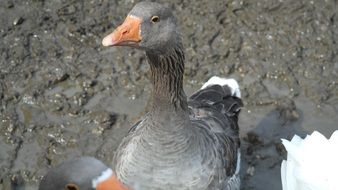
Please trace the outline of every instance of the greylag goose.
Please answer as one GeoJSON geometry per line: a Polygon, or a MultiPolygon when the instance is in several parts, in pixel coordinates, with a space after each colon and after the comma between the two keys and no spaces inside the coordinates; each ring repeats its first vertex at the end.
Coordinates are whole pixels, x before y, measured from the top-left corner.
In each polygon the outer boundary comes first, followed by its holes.
{"type": "Polygon", "coordinates": [[[281,169],[281,175],[283,190],[337,190],[338,188],[337,176],[338,166],[338,130],[333,133],[329,139],[325,138],[326,137],[316,131],[302,139],[296,135],[289,141],[282,138],[282,142],[288,152],[287,159],[282,162],[281,169]]]}
{"type": "Polygon", "coordinates": [[[113,173],[113,171],[100,161],[92,157],[82,157],[80,158],[74,159],[66,161],[48,171],[41,181],[39,186],[39,190],[102,190],[129,190],[122,183],[118,181],[113,173]]]}
{"type": "Polygon", "coordinates": [[[187,99],[183,87],[183,78],[185,58],[179,30],[174,16],[169,8],[160,4],[152,2],[142,2],[135,5],[122,24],[110,34],[103,39],[102,44],[106,46],[128,46],[144,50],[150,67],[153,89],[151,95],[151,106],[149,112],[138,122],[133,126],[116,151],[113,163],[113,169],[118,179],[132,189],[152,189],[163,190],[173,189],[178,190],[182,189],[203,190],[239,190],[239,172],[240,155],[239,150],[240,146],[238,121],[238,117],[242,103],[237,82],[233,79],[224,79],[216,77],[211,78],[203,87],[187,99]]]}
{"type": "Polygon", "coordinates": [[[123,190],[127,187],[132,190],[189,190],[239,190],[240,147],[238,117],[242,104],[239,87],[235,80],[213,77],[196,92],[191,97],[187,98],[183,89],[184,57],[182,42],[175,18],[170,9],[158,3],[142,2],[135,5],[121,26],[102,40],[103,46],[128,46],[144,50],[150,66],[153,89],[151,96],[151,107],[149,112],[138,122],[133,126],[123,140],[115,153],[113,164],[113,172],[97,160],[87,161],[83,159],[68,162],[49,171],[40,184],[40,190],[46,187],[51,190],[55,190],[70,184],[70,189],[123,190]],[[74,176],[80,178],[75,180],[74,176]],[[105,171],[110,171],[107,175],[105,171]]]}

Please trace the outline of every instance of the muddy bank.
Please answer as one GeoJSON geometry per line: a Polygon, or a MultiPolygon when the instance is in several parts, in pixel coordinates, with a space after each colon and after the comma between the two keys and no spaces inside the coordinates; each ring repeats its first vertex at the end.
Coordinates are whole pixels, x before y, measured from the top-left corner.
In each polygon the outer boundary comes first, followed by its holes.
{"type": "MultiPolygon", "coordinates": [[[[33,189],[47,169],[65,159],[82,155],[93,155],[109,164],[115,149],[129,127],[144,112],[150,90],[148,67],[142,52],[126,48],[102,48],[101,43],[102,37],[123,20],[136,1],[113,1],[109,0],[85,1],[4,0],[0,2],[0,97],[1,101],[0,114],[0,189],[20,188],[33,189]]],[[[245,107],[240,118],[242,142],[242,189],[281,189],[279,174],[280,162],[286,154],[280,143],[280,138],[289,138],[296,133],[302,135],[318,130],[328,136],[333,130],[337,129],[338,95],[338,62],[337,51],[338,25],[337,4],[335,0],[319,1],[268,0],[218,1],[200,1],[192,3],[186,0],[169,1],[181,25],[187,60],[186,64],[185,87],[187,94],[191,94],[213,75],[236,78],[240,83],[245,107]]]]}

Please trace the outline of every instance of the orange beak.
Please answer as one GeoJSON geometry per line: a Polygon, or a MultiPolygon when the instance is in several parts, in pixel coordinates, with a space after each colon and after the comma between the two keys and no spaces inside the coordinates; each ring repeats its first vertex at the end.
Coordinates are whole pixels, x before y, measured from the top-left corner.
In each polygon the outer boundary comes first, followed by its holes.
{"type": "Polygon", "coordinates": [[[101,182],[97,184],[96,189],[97,190],[131,190],[128,188],[116,178],[117,177],[113,175],[111,176],[107,179],[106,180],[101,182]]]}
{"type": "Polygon", "coordinates": [[[141,39],[140,32],[141,34],[141,19],[132,15],[128,15],[123,23],[123,24],[118,27],[110,34],[104,38],[102,42],[103,46],[137,46],[141,39]]]}

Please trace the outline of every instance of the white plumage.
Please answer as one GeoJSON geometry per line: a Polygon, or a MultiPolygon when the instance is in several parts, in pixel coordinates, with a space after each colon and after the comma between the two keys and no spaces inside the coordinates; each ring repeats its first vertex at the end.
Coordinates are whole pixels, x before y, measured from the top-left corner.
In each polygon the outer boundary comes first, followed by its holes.
{"type": "Polygon", "coordinates": [[[230,79],[223,78],[216,76],[212,76],[206,83],[205,82],[201,88],[202,89],[204,89],[209,86],[214,85],[219,85],[223,86],[226,85],[230,88],[232,95],[237,97],[240,98],[241,98],[241,94],[240,89],[238,83],[235,79],[230,78],[230,79]]]}
{"type": "Polygon", "coordinates": [[[320,133],[316,131],[302,139],[296,135],[289,141],[282,138],[282,142],[288,153],[287,160],[283,160],[281,167],[281,175],[283,190],[338,190],[338,130],[333,133],[329,139],[325,137],[320,133]]]}

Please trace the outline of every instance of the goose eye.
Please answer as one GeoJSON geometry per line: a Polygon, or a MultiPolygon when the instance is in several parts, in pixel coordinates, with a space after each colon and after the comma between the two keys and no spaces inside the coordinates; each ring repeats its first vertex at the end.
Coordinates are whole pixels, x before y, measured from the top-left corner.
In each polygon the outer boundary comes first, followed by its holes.
{"type": "Polygon", "coordinates": [[[151,19],[152,22],[154,23],[159,22],[159,17],[157,16],[153,16],[151,19]]]}
{"type": "Polygon", "coordinates": [[[77,184],[70,183],[66,185],[65,189],[68,190],[79,190],[80,189],[79,186],[75,185],[77,184]]]}

